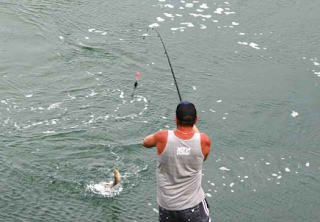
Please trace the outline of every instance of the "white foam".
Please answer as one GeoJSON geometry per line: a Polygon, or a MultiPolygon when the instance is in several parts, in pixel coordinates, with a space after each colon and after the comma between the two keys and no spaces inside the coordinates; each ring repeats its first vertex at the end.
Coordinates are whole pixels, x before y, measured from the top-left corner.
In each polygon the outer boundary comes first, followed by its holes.
{"type": "Polygon", "coordinates": [[[165,2],[167,0],[159,0],[159,2],[165,2]]]}
{"type": "Polygon", "coordinates": [[[266,165],[270,165],[270,163],[268,162],[265,163],[266,165]]]}
{"type": "Polygon", "coordinates": [[[192,3],[186,3],[185,6],[187,8],[192,8],[194,4],[192,3]]]}
{"type": "Polygon", "coordinates": [[[105,185],[108,183],[104,182],[101,182],[96,184],[92,183],[87,185],[86,190],[90,191],[96,194],[101,195],[105,197],[112,197],[119,194],[123,189],[124,188],[120,185],[122,184],[117,184],[117,185],[111,188],[105,185]]]}
{"type": "Polygon", "coordinates": [[[203,9],[208,9],[209,8],[207,4],[204,3],[199,6],[199,7],[203,9]]]}
{"type": "Polygon", "coordinates": [[[173,18],[175,17],[172,15],[173,14],[168,13],[163,13],[166,17],[173,18]]]}
{"type": "Polygon", "coordinates": [[[159,24],[158,23],[154,23],[148,26],[151,28],[159,27],[159,24]]]}
{"type": "Polygon", "coordinates": [[[245,180],[246,179],[250,178],[248,176],[244,176],[245,180]]]}
{"type": "Polygon", "coordinates": [[[239,33],[239,35],[245,35],[245,33],[239,33]]]}
{"type": "Polygon", "coordinates": [[[92,29],[88,29],[88,32],[92,32],[96,29],[94,28],[90,28],[92,29]]]}
{"type": "Polygon", "coordinates": [[[217,14],[223,14],[221,13],[225,10],[222,8],[218,8],[213,12],[217,14]]]}
{"type": "Polygon", "coordinates": [[[206,26],[202,24],[200,24],[200,29],[207,29],[207,26],[206,26]]]}
{"type": "Polygon", "coordinates": [[[244,160],[244,158],[242,157],[238,157],[242,160],[244,160]]]}
{"type": "Polygon", "coordinates": [[[220,103],[223,102],[221,101],[223,100],[219,100],[215,102],[220,103]]]}
{"type": "Polygon", "coordinates": [[[194,27],[194,25],[190,22],[183,22],[185,23],[180,23],[181,25],[185,25],[189,27],[194,27]]]}
{"type": "Polygon", "coordinates": [[[192,86],[193,90],[196,90],[196,86],[192,86]]]}
{"type": "Polygon", "coordinates": [[[61,107],[59,106],[63,103],[59,102],[57,103],[52,104],[46,109],[50,110],[53,109],[57,109],[59,107],[61,107]]]}
{"type": "Polygon", "coordinates": [[[164,7],[173,8],[174,8],[174,6],[170,4],[165,4],[164,7]]]}
{"type": "Polygon", "coordinates": [[[306,164],[306,167],[309,167],[310,165],[310,163],[308,161],[306,164]]]}
{"type": "Polygon", "coordinates": [[[33,94],[29,94],[24,96],[27,98],[29,98],[33,96],[33,94]]]}
{"type": "Polygon", "coordinates": [[[215,184],[213,183],[209,183],[213,186],[215,186],[215,184]]]}
{"type": "Polygon", "coordinates": [[[205,10],[199,9],[195,10],[198,12],[203,12],[205,10]]]}
{"type": "Polygon", "coordinates": [[[157,213],[159,213],[159,211],[155,208],[153,208],[153,211],[157,213]]]}
{"type": "Polygon", "coordinates": [[[227,15],[235,14],[235,12],[223,12],[227,15]]]}
{"type": "Polygon", "coordinates": [[[174,14],[178,17],[182,17],[182,15],[180,14],[174,14]]]}
{"type": "Polygon", "coordinates": [[[108,32],[103,32],[102,35],[106,35],[107,33],[108,32]]]}
{"type": "Polygon", "coordinates": [[[42,133],[46,134],[52,134],[56,132],[54,131],[46,131],[42,133]]]}
{"type": "Polygon", "coordinates": [[[232,25],[236,25],[235,26],[239,25],[239,23],[233,22],[232,21],[232,25]]]}
{"type": "Polygon", "coordinates": [[[162,22],[166,20],[160,17],[157,17],[157,21],[160,22],[162,22]]]}
{"type": "Polygon", "coordinates": [[[231,187],[233,187],[235,183],[231,183],[230,186],[231,187]]]}
{"type": "Polygon", "coordinates": [[[291,116],[294,117],[298,116],[300,114],[298,112],[294,111],[293,110],[291,116]]]}
{"type": "Polygon", "coordinates": [[[225,167],[220,167],[219,169],[223,171],[229,171],[231,170],[225,167]]]}
{"type": "Polygon", "coordinates": [[[208,197],[212,197],[213,196],[209,193],[206,193],[207,198],[208,197]]]}
{"type": "Polygon", "coordinates": [[[281,179],[283,177],[281,175],[277,177],[277,179],[281,179]]]}
{"type": "Polygon", "coordinates": [[[225,117],[221,118],[224,120],[227,118],[225,117]]]}
{"type": "Polygon", "coordinates": [[[313,61],[314,65],[319,66],[320,64],[319,62],[314,61],[314,63],[313,61]]]}
{"type": "Polygon", "coordinates": [[[273,173],[272,175],[273,177],[277,177],[277,174],[273,173]]]}
{"type": "Polygon", "coordinates": [[[217,111],[210,109],[210,111],[215,113],[217,111]]]}
{"type": "Polygon", "coordinates": [[[187,27],[174,27],[170,29],[173,31],[181,30],[187,27]]]}
{"type": "Polygon", "coordinates": [[[256,49],[260,49],[260,47],[258,47],[258,44],[254,43],[251,42],[249,45],[251,47],[256,49]]]}

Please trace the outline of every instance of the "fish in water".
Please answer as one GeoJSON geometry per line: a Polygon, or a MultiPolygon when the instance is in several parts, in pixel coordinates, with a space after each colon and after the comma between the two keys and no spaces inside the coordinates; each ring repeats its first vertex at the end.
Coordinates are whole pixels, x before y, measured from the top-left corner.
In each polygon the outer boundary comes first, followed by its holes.
{"type": "Polygon", "coordinates": [[[117,168],[115,166],[114,173],[114,177],[113,181],[110,182],[105,184],[106,186],[111,188],[118,184],[120,182],[121,178],[121,176],[117,168]]]}

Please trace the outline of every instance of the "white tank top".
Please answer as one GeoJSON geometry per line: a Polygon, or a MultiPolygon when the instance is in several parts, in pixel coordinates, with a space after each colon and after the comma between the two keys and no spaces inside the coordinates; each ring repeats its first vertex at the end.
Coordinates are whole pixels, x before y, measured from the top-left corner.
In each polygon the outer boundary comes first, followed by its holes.
{"type": "Polygon", "coordinates": [[[200,133],[195,133],[191,139],[187,140],[180,139],[174,135],[174,132],[170,130],[168,133],[168,137],[166,146],[163,152],[158,156],[157,173],[157,198],[159,206],[168,210],[184,210],[195,206],[205,199],[205,194],[201,186],[202,174],[202,166],[204,159],[201,147],[201,140],[200,133]]]}

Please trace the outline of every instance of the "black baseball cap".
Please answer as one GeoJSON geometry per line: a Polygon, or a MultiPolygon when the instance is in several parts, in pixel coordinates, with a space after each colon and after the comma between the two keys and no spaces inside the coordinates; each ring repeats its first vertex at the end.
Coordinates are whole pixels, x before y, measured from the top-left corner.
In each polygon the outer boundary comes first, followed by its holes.
{"type": "Polygon", "coordinates": [[[186,101],[184,101],[178,104],[176,111],[176,115],[177,119],[183,122],[190,123],[195,121],[197,117],[197,112],[195,107],[193,103],[186,101]]]}

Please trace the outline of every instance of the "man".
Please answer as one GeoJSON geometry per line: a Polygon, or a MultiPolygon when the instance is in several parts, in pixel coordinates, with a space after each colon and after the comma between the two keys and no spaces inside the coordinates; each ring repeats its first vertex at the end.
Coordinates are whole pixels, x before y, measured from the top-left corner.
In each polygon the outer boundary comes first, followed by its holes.
{"type": "Polygon", "coordinates": [[[200,133],[195,124],[198,119],[195,105],[189,102],[182,102],[177,106],[176,113],[176,121],[177,129],[173,131],[169,130],[162,130],[146,137],[143,141],[142,145],[147,148],[156,147],[158,156],[157,173],[157,199],[159,206],[159,221],[176,222],[210,222],[209,207],[205,198],[205,194],[201,186],[203,161],[205,161],[209,155],[210,149],[210,139],[205,133],[200,133]]]}

